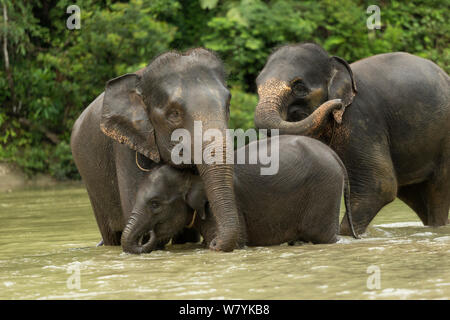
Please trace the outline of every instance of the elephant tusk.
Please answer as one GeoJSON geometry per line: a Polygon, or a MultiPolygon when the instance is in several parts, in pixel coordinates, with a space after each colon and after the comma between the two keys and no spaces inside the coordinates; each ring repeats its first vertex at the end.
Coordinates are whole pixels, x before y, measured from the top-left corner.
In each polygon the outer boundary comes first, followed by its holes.
{"type": "Polygon", "coordinates": [[[197,212],[198,211],[194,210],[194,213],[191,221],[185,228],[189,229],[193,227],[195,220],[197,212]]]}
{"type": "Polygon", "coordinates": [[[153,171],[150,169],[146,169],[140,166],[138,162],[138,157],[137,153],[138,153],[136,150],[135,155],[135,159],[137,167],[142,171],[147,172],[153,171]]]}

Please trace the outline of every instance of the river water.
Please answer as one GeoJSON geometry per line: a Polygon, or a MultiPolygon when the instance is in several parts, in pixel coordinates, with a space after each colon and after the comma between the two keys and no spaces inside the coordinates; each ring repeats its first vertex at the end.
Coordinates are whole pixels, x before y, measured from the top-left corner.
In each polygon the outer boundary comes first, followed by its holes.
{"type": "Polygon", "coordinates": [[[218,253],[207,250],[196,244],[170,246],[165,250],[139,256],[124,254],[120,247],[95,247],[100,237],[85,189],[79,186],[63,185],[49,189],[36,189],[0,194],[0,299],[370,299],[450,299],[450,226],[435,228],[423,227],[414,213],[399,200],[382,209],[360,241],[344,236],[339,243],[330,245],[301,245],[246,248],[229,253],[218,253]]]}

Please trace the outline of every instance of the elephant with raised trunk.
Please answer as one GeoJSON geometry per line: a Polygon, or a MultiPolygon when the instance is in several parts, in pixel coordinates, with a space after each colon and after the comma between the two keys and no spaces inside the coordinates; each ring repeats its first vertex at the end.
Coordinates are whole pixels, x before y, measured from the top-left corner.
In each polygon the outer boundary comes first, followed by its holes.
{"type": "MultiPolygon", "coordinates": [[[[150,169],[157,164],[164,163],[172,165],[171,152],[176,143],[170,140],[172,132],[179,128],[185,128],[194,136],[194,121],[202,121],[203,130],[214,129],[220,130],[224,136],[228,125],[230,94],[225,82],[224,68],[220,60],[211,52],[198,47],[185,53],[169,52],[158,56],[146,67],[134,73],[124,75],[109,81],[104,92],[91,103],[80,116],[74,125],[71,138],[71,146],[76,165],[86,186],[101,234],[106,245],[120,245],[121,234],[130,217],[136,195],[137,187],[145,175],[144,169],[150,169]]],[[[204,162],[194,165],[204,183],[212,211],[218,222],[217,238],[212,242],[211,249],[226,251],[230,251],[237,247],[239,240],[239,224],[233,188],[233,166],[229,164],[207,164],[204,162]]],[[[223,148],[212,144],[218,142],[203,143],[203,148],[223,148]]]]}
{"type": "MultiPolygon", "coordinates": [[[[332,147],[343,161],[348,171],[351,188],[351,203],[355,229],[362,234],[381,208],[398,197],[412,208],[426,226],[441,226],[447,224],[450,204],[450,78],[444,71],[431,61],[406,53],[389,53],[377,55],[349,64],[340,57],[331,56],[317,44],[303,43],[279,48],[268,59],[265,66],[257,78],[259,100],[255,114],[255,123],[258,128],[279,129],[281,134],[307,135],[319,139],[332,147]]],[[[345,234],[351,233],[345,218],[340,229],[345,234]]]]}
{"type": "MultiPolygon", "coordinates": [[[[346,169],[336,153],[319,141],[306,137],[282,135],[262,141],[254,141],[238,150],[244,150],[249,159],[259,151],[265,154],[272,149],[272,144],[279,143],[279,171],[273,175],[261,175],[261,168],[265,166],[259,162],[255,164],[235,164],[234,182],[239,218],[243,226],[242,245],[257,246],[275,245],[287,242],[301,241],[326,244],[335,243],[338,239],[341,197],[344,193],[347,218],[351,227],[351,215],[349,203],[349,189],[346,169]]],[[[124,230],[122,245],[125,252],[136,254],[148,253],[157,248],[157,244],[166,242],[187,226],[200,231],[207,246],[216,238],[218,222],[211,213],[204,184],[200,177],[187,170],[179,170],[165,164],[147,174],[139,187],[132,216],[124,230]],[[150,232],[150,240],[142,245],[139,240],[150,232]]]]}

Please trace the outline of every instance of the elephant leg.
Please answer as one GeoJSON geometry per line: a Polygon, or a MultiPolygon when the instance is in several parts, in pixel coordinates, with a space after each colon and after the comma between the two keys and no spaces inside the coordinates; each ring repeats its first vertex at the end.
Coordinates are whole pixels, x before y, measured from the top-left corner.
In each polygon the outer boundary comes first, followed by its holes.
{"type": "Polygon", "coordinates": [[[102,245],[111,246],[116,246],[120,245],[121,232],[118,232],[112,229],[109,221],[109,217],[104,215],[104,206],[100,203],[89,193],[89,198],[90,198],[95,217],[102,237],[102,245]]]}
{"type": "Polygon", "coordinates": [[[339,212],[341,203],[342,187],[342,177],[335,176],[330,178],[326,177],[318,177],[313,181],[322,186],[319,192],[308,194],[308,199],[303,199],[297,203],[299,207],[303,207],[304,213],[302,217],[298,232],[300,236],[297,240],[311,242],[315,244],[322,244],[335,243],[338,239],[337,235],[339,231],[339,212]]]}
{"type": "Polygon", "coordinates": [[[426,225],[429,226],[441,226],[449,223],[450,193],[450,140],[448,138],[442,155],[440,164],[437,167],[431,179],[426,183],[426,193],[428,208],[428,219],[426,225]]]}
{"type": "Polygon", "coordinates": [[[441,226],[449,223],[448,219],[450,203],[449,199],[450,195],[449,192],[450,188],[449,184],[442,183],[440,184],[432,180],[419,184],[404,186],[399,189],[398,197],[417,213],[423,224],[427,226],[441,226]]]}
{"type": "Polygon", "coordinates": [[[108,208],[104,208],[113,202],[108,202],[105,198],[106,194],[99,195],[96,191],[91,191],[87,187],[89,196],[92,206],[97,223],[102,237],[103,245],[110,246],[116,246],[120,245],[121,233],[112,229],[110,221],[110,217],[107,213],[111,213],[111,211],[117,211],[113,216],[121,215],[120,203],[115,206],[111,206],[108,208]]]}
{"type": "MultiPolygon", "coordinates": [[[[367,157],[359,161],[355,159],[356,167],[347,168],[350,182],[350,195],[351,209],[354,228],[357,234],[362,234],[379,211],[386,205],[394,200],[397,195],[397,180],[390,156],[385,153],[384,156],[378,153],[376,157],[371,157],[372,161],[367,157]]],[[[352,235],[346,215],[342,220],[340,233],[343,235],[352,235]]]]}
{"type": "Polygon", "coordinates": [[[399,198],[401,199],[417,213],[417,214],[425,226],[441,226],[449,223],[450,193],[450,169],[448,165],[450,162],[450,139],[447,143],[447,147],[444,151],[440,165],[438,165],[433,173],[432,178],[419,184],[403,186],[399,189],[399,198]]]}
{"type": "Polygon", "coordinates": [[[428,207],[425,195],[426,193],[426,183],[420,183],[418,184],[409,185],[400,187],[398,191],[398,198],[407,204],[418,216],[421,220],[424,225],[427,225],[428,221],[428,207]]]}
{"type": "Polygon", "coordinates": [[[429,182],[427,188],[429,210],[427,223],[425,225],[434,227],[441,226],[445,225],[449,223],[450,194],[450,187],[449,180],[447,180],[447,183],[437,183],[429,182]]]}
{"type": "Polygon", "coordinates": [[[130,149],[125,145],[117,143],[114,143],[115,164],[117,181],[117,196],[120,200],[119,205],[121,209],[121,213],[120,220],[117,219],[118,224],[114,227],[118,230],[123,230],[128,220],[132,214],[132,210],[135,204],[137,190],[140,184],[143,180],[146,173],[139,169],[136,163],[136,152],[130,149]]]}
{"type": "MultiPolygon", "coordinates": [[[[356,194],[351,192],[351,206],[353,222],[355,232],[359,235],[364,233],[370,223],[379,211],[386,205],[395,199],[395,191],[389,196],[385,195],[381,195],[375,190],[367,190],[365,194],[356,194]]],[[[348,224],[347,217],[344,217],[341,224],[340,231],[341,235],[351,236],[352,234],[348,224]]]]}

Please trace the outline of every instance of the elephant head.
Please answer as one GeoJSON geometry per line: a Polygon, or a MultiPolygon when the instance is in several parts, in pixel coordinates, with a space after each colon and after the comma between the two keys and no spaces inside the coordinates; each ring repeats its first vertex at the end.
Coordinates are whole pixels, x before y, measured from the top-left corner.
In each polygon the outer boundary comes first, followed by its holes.
{"type": "MultiPolygon", "coordinates": [[[[103,103],[101,126],[103,133],[115,140],[144,155],[157,163],[162,162],[174,165],[170,154],[176,143],[171,140],[171,136],[175,129],[184,128],[194,137],[194,121],[201,121],[203,130],[214,129],[224,133],[228,126],[230,93],[226,86],[223,64],[212,52],[199,48],[183,53],[169,52],[157,57],[145,68],[133,73],[124,75],[109,81],[106,87],[103,103]]],[[[207,191],[207,195],[214,215],[218,222],[218,235],[211,245],[212,250],[232,251],[237,245],[239,225],[232,182],[233,176],[233,168],[231,164],[208,164],[203,161],[196,165],[207,191]]],[[[214,141],[204,144],[202,151],[214,147],[223,148],[225,156],[227,147],[214,141]]],[[[130,241],[127,237],[130,233],[125,232],[121,238],[126,243],[130,241]]]]}
{"type": "Polygon", "coordinates": [[[131,253],[139,254],[152,252],[159,243],[165,243],[186,227],[192,227],[195,222],[197,226],[207,226],[205,236],[210,240],[215,237],[216,226],[214,218],[206,219],[206,213],[208,206],[208,202],[201,178],[188,170],[178,170],[166,164],[153,170],[145,176],[138,189],[132,216],[124,230],[125,238],[122,244],[125,251],[131,253]],[[139,240],[147,234],[150,229],[150,238],[146,244],[139,244],[139,240]]]}
{"type": "Polygon", "coordinates": [[[341,123],[342,118],[345,107],[351,104],[357,91],[351,68],[345,60],[335,56],[331,57],[318,45],[310,43],[282,46],[270,56],[265,66],[257,78],[259,101],[255,113],[255,123],[258,128],[273,129],[279,129],[281,134],[291,134],[313,136],[319,136],[330,118],[332,112],[336,122],[341,123]]]}

